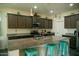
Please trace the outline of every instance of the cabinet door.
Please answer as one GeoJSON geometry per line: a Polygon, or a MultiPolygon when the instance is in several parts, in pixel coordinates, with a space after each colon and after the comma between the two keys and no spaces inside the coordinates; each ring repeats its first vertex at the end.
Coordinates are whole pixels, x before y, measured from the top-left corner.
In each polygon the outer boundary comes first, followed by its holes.
{"type": "Polygon", "coordinates": [[[70,19],[70,28],[76,28],[76,22],[77,18],[76,20],[76,15],[72,15],[70,19]]]}
{"type": "Polygon", "coordinates": [[[76,20],[79,20],[79,14],[76,14],[75,16],[76,20]]]}
{"type": "Polygon", "coordinates": [[[25,16],[19,15],[18,18],[18,28],[32,28],[32,17],[30,16],[25,16]]]}
{"type": "Polygon", "coordinates": [[[70,16],[65,16],[64,19],[64,27],[66,28],[70,28],[70,16]]]}
{"type": "Polygon", "coordinates": [[[40,28],[43,29],[45,28],[44,18],[40,18],[40,28]]]}
{"type": "Polygon", "coordinates": [[[75,18],[76,20],[76,24],[77,26],[77,21],[79,21],[79,14],[76,14],[75,18]]]}
{"type": "Polygon", "coordinates": [[[76,38],[71,37],[69,40],[70,43],[68,44],[70,44],[70,48],[76,48],[76,38]]]}
{"type": "Polygon", "coordinates": [[[17,15],[13,14],[8,14],[8,28],[17,28],[17,15]]]}
{"type": "Polygon", "coordinates": [[[48,20],[48,29],[52,29],[52,24],[53,26],[52,21],[52,20],[48,20]]]}
{"type": "Polygon", "coordinates": [[[16,27],[21,28],[27,28],[25,27],[26,23],[26,20],[24,18],[26,17],[19,15],[18,16],[18,26],[16,27]]]}
{"type": "Polygon", "coordinates": [[[44,21],[44,28],[47,29],[48,29],[48,20],[46,18],[44,21]]]}
{"type": "Polygon", "coordinates": [[[27,16],[25,17],[26,23],[25,27],[28,28],[32,28],[32,23],[33,17],[31,16],[27,16]]]}

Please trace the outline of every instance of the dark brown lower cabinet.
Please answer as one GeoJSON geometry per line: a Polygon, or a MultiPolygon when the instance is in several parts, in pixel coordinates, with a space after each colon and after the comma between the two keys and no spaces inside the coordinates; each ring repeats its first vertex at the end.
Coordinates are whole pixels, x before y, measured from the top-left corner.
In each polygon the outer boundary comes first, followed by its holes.
{"type": "Polygon", "coordinates": [[[71,37],[70,40],[70,48],[76,49],[76,38],[75,37],[71,37]]]}
{"type": "Polygon", "coordinates": [[[19,52],[19,56],[25,56],[24,51],[24,49],[20,49],[19,52]]]}

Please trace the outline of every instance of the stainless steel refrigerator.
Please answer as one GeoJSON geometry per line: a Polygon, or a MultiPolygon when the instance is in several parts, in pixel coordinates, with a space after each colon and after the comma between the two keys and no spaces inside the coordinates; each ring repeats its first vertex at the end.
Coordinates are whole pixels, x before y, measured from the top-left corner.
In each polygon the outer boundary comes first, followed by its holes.
{"type": "Polygon", "coordinates": [[[77,41],[76,39],[76,46],[78,50],[79,48],[79,21],[76,22],[77,26],[76,24],[77,33],[76,37],[77,41]]]}

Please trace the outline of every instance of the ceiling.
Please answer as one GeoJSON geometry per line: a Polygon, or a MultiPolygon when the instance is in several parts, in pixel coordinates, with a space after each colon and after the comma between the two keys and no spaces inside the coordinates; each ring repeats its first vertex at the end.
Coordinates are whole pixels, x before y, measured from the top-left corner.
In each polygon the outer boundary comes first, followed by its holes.
{"type": "Polygon", "coordinates": [[[57,14],[61,13],[72,10],[77,9],[79,8],[79,4],[77,3],[73,4],[75,5],[71,7],[70,8],[69,3],[0,3],[0,7],[4,7],[16,9],[25,10],[29,11],[32,7],[33,11],[34,12],[39,12],[37,13],[42,14],[51,15],[49,11],[52,9],[55,11],[51,14],[57,14]],[[35,9],[33,8],[34,6],[35,4],[37,7],[37,9],[35,9]]]}

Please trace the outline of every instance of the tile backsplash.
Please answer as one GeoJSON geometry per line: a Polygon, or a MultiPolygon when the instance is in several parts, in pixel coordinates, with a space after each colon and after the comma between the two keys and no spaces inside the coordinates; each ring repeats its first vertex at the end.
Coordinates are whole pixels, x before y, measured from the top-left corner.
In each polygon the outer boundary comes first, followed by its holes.
{"type": "Polygon", "coordinates": [[[67,29],[68,33],[75,33],[73,32],[77,29],[67,29]]]}
{"type": "Polygon", "coordinates": [[[8,34],[12,34],[23,33],[30,33],[31,29],[8,29],[8,34]]]}
{"type": "MultiPolygon", "coordinates": [[[[8,29],[7,34],[13,34],[24,33],[29,33],[34,29],[8,29]]],[[[39,32],[43,31],[41,30],[51,31],[51,29],[38,29],[39,32]]]]}

